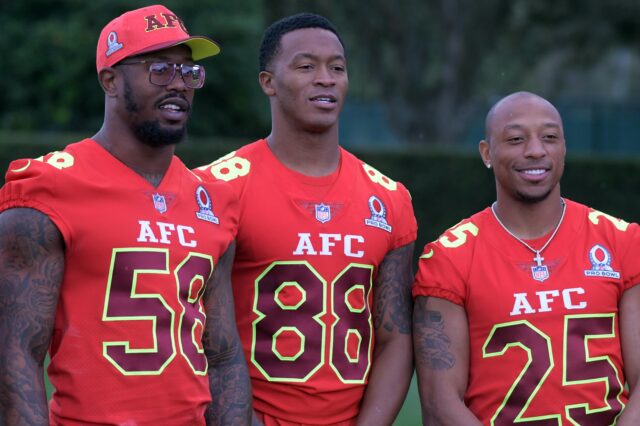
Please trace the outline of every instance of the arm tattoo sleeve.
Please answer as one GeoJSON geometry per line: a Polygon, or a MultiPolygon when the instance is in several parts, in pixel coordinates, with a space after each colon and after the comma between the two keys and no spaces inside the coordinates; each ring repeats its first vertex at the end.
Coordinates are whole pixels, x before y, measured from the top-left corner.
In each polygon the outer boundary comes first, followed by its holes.
{"type": "Polygon", "coordinates": [[[229,276],[233,255],[227,253],[220,261],[212,279],[207,287],[205,295],[205,302],[207,309],[206,331],[203,342],[209,366],[209,377],[212,402],[206,413],[207,424],[236,424],[241,425],[250,424],[252,412],[251,405],[251,391],[247,367],[235,323],[234,304],[228,274],[229,276]]]}
{"type": "Polygon", "coordinates": [[[434,370],[450,370],[455,364],[455,358],[449,349],[452,342],[444,330],[444,320],[440,312],[426,309],[427,297],[418,297],[416,304],[414,318],[414,342],[417,361],[427,368],[434,370]]]}
{"type": "Polygon", "coordinates": [[[61,234],[45,214],[29,209],[21,208],[8,210],[0,214],[0,424],[28,424],[33,425],[48,424],[48,414],[43,376],[43,363],[51,338],[58,296],[63,273],[64,249],[61,234]]]}
{"type": "Polygon", "coordinates": [[[390,332],[397,328],[401,334],[411,334],[411,314],[412,308],[411,287],[413,274],[412,267],[413,242],[390,252],[386,255],[379,268],[374,291],[374,327],[377,331],[381,327],[390,332]]]}

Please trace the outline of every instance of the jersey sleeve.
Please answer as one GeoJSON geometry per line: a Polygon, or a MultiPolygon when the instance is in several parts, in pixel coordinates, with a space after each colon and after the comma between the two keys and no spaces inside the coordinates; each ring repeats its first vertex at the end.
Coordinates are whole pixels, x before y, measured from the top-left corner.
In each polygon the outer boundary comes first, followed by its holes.
{"type": "MultiPolygon", "coordinates": [[[[57,162],[63,153],[56,152],[37,159],[22,159],[13,161],[9,166],[5,176],[5,184],[0,190],[0,211],[15,208],[31,208],[37,210],[46,215],[54,222],[63,235],[67,243],[71,228],[65,222],[64,217],[55,206],[58,198],[60,174],[62,173],[62,166],[67,164],[57,162]]],[[[62,156],[68,161],[73,161],[70,155],[62,156]]]]}
{"type": "Polygon", "coordinates": [[[625,290],[640,284],[640,226],[636,223],[631,223],[625,232],[628,233],[629,240],[629,245],[622,260],[622,268],[624,276],[624,281],[623,283],[625,290]]]}
{"type": "Polygon", "coordinates": [[[630,223],[597,210],[588,207],[587,213],[589,226],[592,226],[601,237],[613,250],[613,257],[618,260],[624,291],[636,285],[640,284],[640,226],[636,223],[630,223]]]}
{"type": "Polygon", "coordinates": [[[213,199],[214,204],[213,208],[221,215],[225,217],[225,223],[228,223],[233,239],[236,239],[239,222],[239,212],[240,204],[237,192],[235,190],[231,185],[224,181],[216,180],[204,179],[203,183],[207,188],[213,199]]]}
{"type": "Polygon", "coordinates": [[[399,248],[416,240],[417,236],[417,223],[414,212],[410,194],[406,187],[400,183],[398,183],[398,198],[396,206],[398,217],[395,223],[396,230],[395,235],[396,236],[392,244],[392,249],[399,248]]]}
{"type": "Polygon", "coordinates": [[[465,280],[461,272],[451,260],[446,252],[450,249],[443,248],[436,240],[426,245],[418,262],[418,270],[413,284],[412,293],[414,298],[421,296],[431,296],[441,298],[461,306],[465,304],[466,285],[465,280]]]}
{"type": "Polygon", "coordinates": [[[238,182],[244,182],[244,179],[238,179],[248,175],[251,169],[251,162],[242,154],[248,150],[244,147],[237,151],[233,151],[219,158],[208,164],[193,169],[194,173],[206,181],[221,181],[229,183],[237,192],[239,188],[238,182]]]}

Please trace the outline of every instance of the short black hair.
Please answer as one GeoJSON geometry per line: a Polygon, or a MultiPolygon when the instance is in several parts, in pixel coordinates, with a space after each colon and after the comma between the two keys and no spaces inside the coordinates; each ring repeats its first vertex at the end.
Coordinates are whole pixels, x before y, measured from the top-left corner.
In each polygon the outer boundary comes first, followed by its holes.
{"type": "Polygon", "coordinates": [[[318,28],[327,30],[334,33],[344,48],[344,44],[334,24],[322,16],[311,13],[305,12],[283,18],[271,24],[266,30],[261,41],[259,53],[259,63],[260,71],[265,71],[268,65],[276,55],[279,49],[281,40],[284,35],[295,30],[309,28],[318,28]]]}

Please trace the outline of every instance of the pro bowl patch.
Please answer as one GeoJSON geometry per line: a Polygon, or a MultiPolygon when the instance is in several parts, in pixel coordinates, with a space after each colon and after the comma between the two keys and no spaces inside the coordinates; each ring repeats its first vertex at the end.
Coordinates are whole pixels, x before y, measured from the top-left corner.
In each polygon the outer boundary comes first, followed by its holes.
{"type": "Polygon", "coordinates": [[[118,41],[118,37],[116,32],[112,31],[113,32],[110,32],[107,38],[107,44],[108,48],[105,54],[108,57],[123,48],[123,44],[119,42],[118,41]]]}
{"type": "Polygon", "coordinates": [[[375,227],[386,231],[390,233],[392,231],[392,227],[387,223],[386,216],[387,214],[386,209],[382,201],[376,196],[372,195],[368,201],[368,206],[371,213],[371,217],[365,220],[365,224],[369,226],[375,227]]]}
{"type": "Polygon", "coordinates": [[[589,251],[589,260],[592,265],[592,268],[584,271],[584,275],[588,277],[602,277],[607,278],[620,279],[620,274],[618,271],[614,271],[611,266],[612,258],[608,250],[603,246],[599,244],[595,244],[589,251]]]}
{"type": "Polygon", "coordinates": [[[215,224],[219,224],[219,220],[214,214],[212,210],[212,203],[211,198],[206,189],[202,186],[198,186],[195,193],[196,199],[197,204],[199,209],[196,213],[196,217],[201,220],[204,220],[215,224]]]}

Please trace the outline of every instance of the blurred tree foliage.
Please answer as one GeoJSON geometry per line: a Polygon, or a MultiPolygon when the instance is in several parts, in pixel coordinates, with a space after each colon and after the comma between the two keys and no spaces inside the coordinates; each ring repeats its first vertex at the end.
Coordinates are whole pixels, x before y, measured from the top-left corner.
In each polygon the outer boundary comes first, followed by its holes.
{"type": "MultiPolygon", "coordinates": [[[[553,100],[571,98],[623,101],[637,98],[640,91],[640,2],[633,0],[485,0],[480,2],[472,0],[370,0],[365,3],[355,0],[247,0],[225,1],[168,0],[163,2],[184,20],[191,33],[209,35],[222,44],[222,55],[206,60],[208,82],[197,98],[190,131],[197,135],[249,138],[262,136],[269,130],[268,105],[257,84],[257,51],[262,32],[271,21],[303,10],[323,14],[336,23],[345,41],[350,65],[351,98],[382,104],[395,131],[406,141],[417,143],[453,143],[468,131],[471,118],[483,113],[496,98],[516,90],[531,90],[553,100]]],[[[127,0],[32,0],[28,2],[6,1],[0,3],[2,66],[0,85],[4,97],[0,112],[0,128],[15,130],[96,130],[101,123],[103,97],[95,78],[95,47],[100,29],[110,19],[128,9],[150,3],[127,0]]]]}
{"type": "Polygon", "coordinates": [[[313,10],[331,17],[344,34],[350,61],[351,95],[380,100],[385,103],[392,125],[407,141],[421,143],[454,143],[467,131],[471,118],[486,111],[495,100],[513,91],[524,90],[534,91],[553,100],[564,97],[587,99],[597,96],[602,100],[625,100],[637,98],[640,93],[640,57],[637,52],[640,39],[640,2],[633,0],[535,0],[407,0],[392,2],[385,0],[327,2],[322,0],[290,0],[278,2],[279,7],[271,10],[271,18],[302,9],[313,10]]]}

